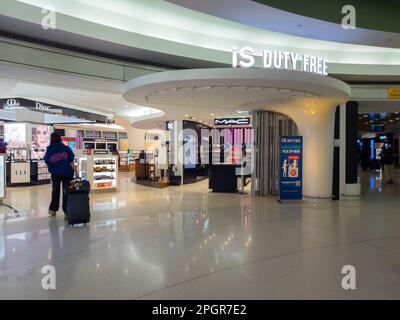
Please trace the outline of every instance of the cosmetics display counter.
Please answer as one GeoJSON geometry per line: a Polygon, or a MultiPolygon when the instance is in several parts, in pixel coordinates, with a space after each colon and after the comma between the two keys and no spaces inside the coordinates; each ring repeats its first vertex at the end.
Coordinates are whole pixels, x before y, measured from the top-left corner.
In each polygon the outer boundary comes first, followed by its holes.
{"type": "Polygon", "coordinates": [[[50,183],[51,175],[48,171],[45,162],[42,160],[8,160],[6,165],[7,179],[7,187],[26,186],[30,186],[37,185],[46,184],[50,183]]]}
{"type": "Polygon", "coordinates": [[[119,157],[119,170],[122,171],[132,171],[135,169],[135,165],[134,156],[133,152],[129,151],[118,151],[119,157]]]}
{"type": "Polygon", "coordinates": [[[213,192],[219,192],[234,193],[238,191],[238,181],[236,173],[236,169],[241,166],[229,164],[218,164],[216,165],[211,165],[209,172],[209,189],[212,189],[213,192]]]}
{"type": "Polygon", "coordinates": [[[105,191],[116,191],[118,183],[118,156],[111,154],[109,150],[90,150],[90,152],[84,152],[84,150],[75,150],[76,157],[76,161],[81,178],[89,181],[90,183],[92,192],[105,191]]]}

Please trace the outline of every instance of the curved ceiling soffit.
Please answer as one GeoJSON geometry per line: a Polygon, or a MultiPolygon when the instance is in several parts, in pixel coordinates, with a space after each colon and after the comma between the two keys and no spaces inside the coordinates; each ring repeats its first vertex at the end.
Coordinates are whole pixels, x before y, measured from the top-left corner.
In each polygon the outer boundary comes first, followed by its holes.
{"type": "Polygon", "coordinates": [[[200,12],[255,27],[276,32],[314,39],[353,44],[376,46],[391,48],[400,48],[400,26],[397,13],[400,9],[400,4],[391,1],[385,5],[375,0],[355,0],[350,3],[355,9],[356,29],[344,29],[340,23],[346,14],[342,14],[343,7],[349,4],[346,0],[335,1],[302,0],[300,5],[299,1],[271,0],[230,0],[208,1],[186,0],[166,0],[172,3],[200,12]]]}
{"type": "MultiPolygon", "coordinates": [[[[304,38],[270,31],[212,16],[184,8],[165,1],[128,1],[114,0],[111,7],[109,3],[90,0],[72,0],[57,8],[61,19],[57,20],[58,29],[71,33],[138,48],[181,57],[220,63],[231,64],[231,47],[250,45],[259,53],[266,48],[273,50],[278,49],[311,54],[327,58],[331,64],[345,64],[345,70],[350,70],[352,66],[358,66],[367,64],[376,65],[388,65],[395,66],[400,65],[400,50],[380,47],[355,45],[304,38]],[[82,28],[82,25],[93,26],[89,28],[82,28]]],[[[21,18],[21,13],[16,8],[6,5],[6,13],[17,18],[21,18]]],[[[34,16],[24,16],[23,19],[38,24],[41,17],[39,9],[34,16]]],[[[39,3],[44,1],[23,0],[23,4],[30,3],[39,3]]],[[[54,0],[46,0],[53,4],[61,1],[54,0]]],[[[5,0],[6,4],[11,0],[5,0]]]]}
{"type": "MultiPolygon", "coordinates": [[[[279,109],[291,104],[308,108],[312,108],[324,105],[337,105],[349,100],[351,95],[351,88],[345,83],[334,78],[311,75],[295,71],[270,70],[266,74],[265,70],[255,69],[239,69],[225,68],[221,69],[207,69],[168,71],[161,74],[153,74],[141,77],[126,83],[123,95],[125,100],[151,107],[155,107],[163,111],[166,116],[179,115],[184,120],[183,113],[199,111],[204,119],[211,119],[209,114],[215,107],[216,100],[220,103],[220,107],[228,111],[232,111],[234,106],[274,106],[271,110],[279,112],[279,109]],[[157,92],[154,100],[149,94],[157,92]],[[212,87],[202,87],[198,84],[207,85],[212,87]],[[307,94],[304,90],[309,90],[312,94],[307,94]],[[212,96],[209,90],[215,90],[212,96]],[[304,94],[301,96],[295,96],[300,93],[304,94]],[[268,91],[273,88],[275,92],[268,91]],[[203,117],[207,113],[208,118],[203,117]],[[228,95],[227,90],[231,90],[228,95]]],[[[155,120],[152,116],[146,120],[155,120]]],[[[139,123],[141,118],[134,122],[139,123]]]]}

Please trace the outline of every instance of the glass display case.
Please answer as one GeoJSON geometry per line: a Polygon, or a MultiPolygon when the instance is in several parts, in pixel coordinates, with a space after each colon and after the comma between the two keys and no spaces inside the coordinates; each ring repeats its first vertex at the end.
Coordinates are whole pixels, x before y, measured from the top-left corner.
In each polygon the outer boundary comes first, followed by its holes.
{"type": "Polygon", "coordinates": [[[119,157],[119,170],[122,171],[129,171],[134,170],[134,156],[132,152],[130,151],[118,151],[119,157]]]}
{"type": "Polygon", "coordinates": [[[45,164],[44,160],[39,160],[37,163],[37,179],[41,181],[44,180],[49,180],[51,179],[51,175],[48,170],[46,163],[45,164]]]}
{"type": "Polygon", "coordinates": [[[91,192],[104,191],[116,191],[118,183],[118,156],[108,154],[108,150],[101,150],[104,154],[96,154],[96,150],[91,150],[90,154],[83,153],[83,149],[76,153],[75,163],[76,162],[81,179],[88,180],[91,186],[91,192]]]}
{"type": "Polygon", "coordinates": [[[116,190],[117,186],[118,170],[118,157],[113,155],[107,155],[109,156],[101,155],[93,155],[88,157],[88,168],[91,168],[88,172],[88,179],[91,183],[93,191],[102,190],[106,190],[110,191],[112,190],[116,190]]]}

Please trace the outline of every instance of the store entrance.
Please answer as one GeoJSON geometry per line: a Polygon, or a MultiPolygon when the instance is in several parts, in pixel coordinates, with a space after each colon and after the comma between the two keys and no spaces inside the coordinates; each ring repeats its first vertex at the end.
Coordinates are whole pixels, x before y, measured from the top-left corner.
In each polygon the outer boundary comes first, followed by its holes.
{"type": "Polygon", "coordinates": [[[44,161],[44,157],[47,147],[50,143],[50,134],[56,130],[60,135],[63,143],[71,148],[74,153],[83,179],[89,179],[93,190],[116,190],[118,182],[117,178],[118,166],[121,170],[128,169],[132,162],[129,158],[128,141],[127,134],[121,126],[107,124],[108,118],[103,115],[44,103],[21,98],[10,98],[8,99],[0,99],[0,142],[6,154],[6,177],[3,182],[8,187],[37,186],[36,185],[50,184],[51,176],[44,161]],[[101,129],[102,125],[106,129],[101,129]]]}
{"type": "Polygon", "coordinates": [[[359,175],[363,190],[374,190],[383,191],[388,187],[399,182],[399,152],[400,130],[400,118],[398,112],[378,113],[360,114],[358,126],[359,130],[358,135],[359,137],[357,142],[359,154],[359,175]]]}
{"type": "MultiPolygon", "coordinates": [[[[249,116],[246,126],[241,123],[237,125],[217,125],[213,127],[207,123],[203,123],[192,120],[170,120],[165,122],[165,130],[159,129],[153,129],[146,132],[144,149],[140,151],[139,156],[135,164],[135,177],[137,183],[146,186],[160,188],[193,184],[209,179],[208,188],[216,192],[236,192],[242,187],[241,183],[249,185],[251,171],[239,180],[237,169],[244,165],[250,167],[253,150],[254,136],[249,116]],[[246,159],[245,163],[241,162],[246,159]]],[[[214,121],[218,123],[218,117],[214,121]]]]}

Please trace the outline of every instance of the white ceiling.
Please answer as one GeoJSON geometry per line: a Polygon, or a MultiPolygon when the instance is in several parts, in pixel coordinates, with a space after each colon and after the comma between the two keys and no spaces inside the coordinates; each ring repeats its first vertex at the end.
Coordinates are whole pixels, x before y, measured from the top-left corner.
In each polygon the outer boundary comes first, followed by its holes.
{"type": "MultiPolygon", "coordinates": [[[[5,28],[9,19],[29,24],[30,28],[19,29],[24,35],[31,36],[31,32],[40,32],[40,39],[55,41],[73,46],[78,42],[87,49],[92,49],[93,39],[98,41],[96,48],[116,49],[127,48],[135,49],[138,57],[143,60],[180,65],[179,61],[201,61],[210,64],[230,64],[232,47],[252,46],[259,55],[263,49],[291,51],[323,57],[329,60],[329,73],[334,74],[371,74],[400,75],[400,49],[383,46],[350,44],[341,42],[326,41],[263,29],[262,25],[256,27],[252,25],[214,16],[179,6],[166,1],[118,0],[109,1],[87,0],[2,0],[1,14],[8,19],[5,28]],[[57,12],[57,29],[44,31],[39,24],[43,18],[40,7],[47,4],[53,5],[57,12]]],[[[324,24],[310,24],[309,29],[316,33],[334,36],[338,33],[326,28],[324,24]]],[[[375,36],[368,32],[361,37],[365,42],[369,39],[383,40],[386,35],[379,34],[375,36]]],[[[285,25],[289,20],[288,30],[292,30],[294,21],[282,15],[279,24],[285,25]]],[[[221,6],[222,1],[197,1],[195,2],[221,6]]],[[[240,13],[247,17],[246,10],[241,7],[240,13]]],[[[226,11],[238,11],[230,5],[226,11]]],[[[258,19],[262,20],[264,15],[260,15],[258,19]]],[[[0,29],[2,20],[0,16],[0,29]]]]}
{"type": "MultiPolygon", "coordinates": [[[[360,28],[353,30],[344,30],[341,25],[317,19],[307,17],[278,9],[249,0],[226,0],[210,1],[188,0],[166,0],[169,2],[197,11],[247,25],[268,30],[307,38],[346,43],[393,48],[400,48],[400,33],[395,33],[371,30],[360,28]]],[[[338,21],[344,15],[338,12],[338,21]]]]}
{"type": "Polygon", "coordinates": [[[112,115],[129,120],[134,120],[136,116],[141,116],[151,110],[124,100],[121,93],[123,82],[97,79],[87,77],[70,75],[61,72],[45,71],[33,68],[11,66],[0,63],[0,83],[1,87],[0,92],[0,97],[4,98],[9,97],[21,97],[40,101],[91,112],[95,112],[104,115],[112,115]]]}

